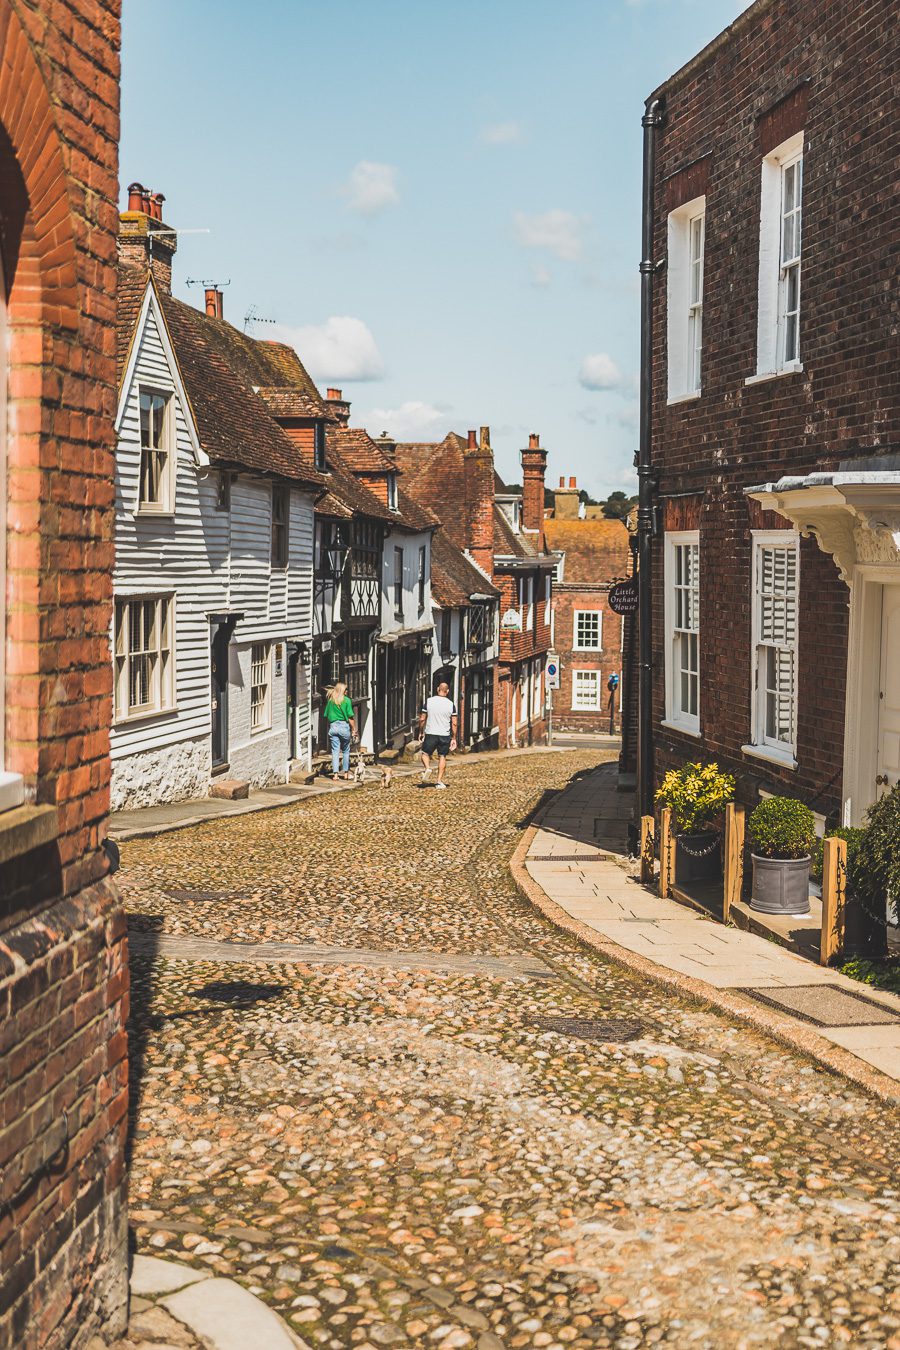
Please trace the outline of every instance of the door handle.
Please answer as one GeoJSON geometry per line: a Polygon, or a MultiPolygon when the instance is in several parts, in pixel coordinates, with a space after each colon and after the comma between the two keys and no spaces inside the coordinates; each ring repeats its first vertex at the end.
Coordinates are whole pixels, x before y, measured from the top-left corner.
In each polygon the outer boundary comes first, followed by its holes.
{"type": "Polygon", "coordinates": [[[889,782],[889,778],[887,774],[880,774],[876,776],[875,781],[876,785],[882,785],[887,786],[889,782]]]}

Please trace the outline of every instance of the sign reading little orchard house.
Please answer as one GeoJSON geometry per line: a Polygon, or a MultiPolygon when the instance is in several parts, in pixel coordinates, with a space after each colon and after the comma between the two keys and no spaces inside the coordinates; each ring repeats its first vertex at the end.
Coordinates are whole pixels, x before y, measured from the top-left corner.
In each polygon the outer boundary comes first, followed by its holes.
{"type": "Polygon", "coordinates": [[[504,613],[501,619],[501,629],[508,631],[515,631],[520,632],[522,629],[522,619],[520,613],[516,610],[511,608],[504,613]]]}
{"type": "Polygon", "coordinates": [[[618,615],[627,615],[637,612],[639,595],[637,577],[632,577],[625,581],[617,583],[610,588],[608,598],[609,608],[618,615]]]}

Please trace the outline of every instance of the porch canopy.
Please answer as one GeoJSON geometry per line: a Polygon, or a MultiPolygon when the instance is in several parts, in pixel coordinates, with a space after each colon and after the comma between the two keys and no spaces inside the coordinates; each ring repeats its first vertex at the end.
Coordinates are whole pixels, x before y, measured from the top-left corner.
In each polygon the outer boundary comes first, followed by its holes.
{"type": "Polygon", "coordinates": [[[812,473],[805,476],[784,476],[775,482],[748,487],[744,493],[766,509],[774,511],[789,520],[802,535],[815,537],[821,549],[833,557],[841,578],[850,585],[856,565],[883,567],[900,566],[900,454],[890,454],[839,465],[837,471],[812,473]]]}

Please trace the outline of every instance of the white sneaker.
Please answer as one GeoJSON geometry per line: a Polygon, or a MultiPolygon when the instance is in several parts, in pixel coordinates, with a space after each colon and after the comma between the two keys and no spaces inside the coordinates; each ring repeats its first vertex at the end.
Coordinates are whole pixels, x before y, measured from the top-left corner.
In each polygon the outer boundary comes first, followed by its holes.
{"type": "Polygon", "coordinates": [[[426,780],[430,777],[431,771],[431,765],[427,768],[423,768],[421,775],[422,780],[426,780]]]}
{"type": "Polygon", "coordinates": [[[434,787],[441,789],[446,789],[447,786],[445,782],[441,781],[437,781],[434,787]]]}

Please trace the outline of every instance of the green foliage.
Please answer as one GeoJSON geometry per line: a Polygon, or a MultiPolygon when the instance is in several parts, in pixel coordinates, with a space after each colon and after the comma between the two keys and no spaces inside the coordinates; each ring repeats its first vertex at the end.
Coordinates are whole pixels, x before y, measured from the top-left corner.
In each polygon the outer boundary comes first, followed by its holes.
{"type": "Polygon", "coordinates": [[[602,505],[604,517],[611,519],[626,520],[630,512],[637,501],[637,497],[626,495],[621,489],[610,493],[608,498],[602,505]]]}
{"type": "Polygon", "coordinates": [[[691,762],[666,774],[656,796],[657,804],[672,809],[675,832],[685,834],[699,833],[710,828],[734,795],[736,781],[732,775],[720,772],[717,763],[703,765],[698,762],[691,762]]]}
{"type": "Polygon", "coordinates": [[[877,988],[900,994],[900,961],[894,960],[875,962],[860,958],[854,958],[843,963],[839,968],[841,972],[851,978],[877,988]]]}
{"type": "Polygon", "coordinates": [[[795,799],[779,797],[770,797],[759,802],[748,818],[747,830],[754,852],[761,857],[786,860],[803,858],[811,854],[816,841],[814,816],[811,810],[803,803],[795,799]]]}
{"type": "MultiPolygon", "coordinates": [[[[847,866],[848,884],[852,889],[852,884],[856,860],[860,846],[865,835],[865,827],[846,827],[842,826],[826,831],[826,838],[839,838],[847,841],[847,866]]],[[[812,854],[811,876],[821,883],[823,875],[824,840],[816,838],[812,854]]]]}
{"type": "Polygon", "coordinates": [[[900,782],[869,809],[861,839],[856,850],[852,867],[848,866],[848,889],[871,913],[884,913],[886,900],[892,905],[895,915],[900,907],[900,782]]]}

